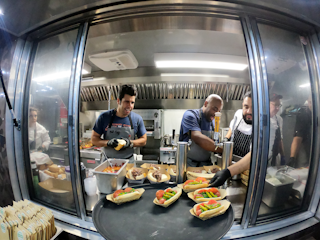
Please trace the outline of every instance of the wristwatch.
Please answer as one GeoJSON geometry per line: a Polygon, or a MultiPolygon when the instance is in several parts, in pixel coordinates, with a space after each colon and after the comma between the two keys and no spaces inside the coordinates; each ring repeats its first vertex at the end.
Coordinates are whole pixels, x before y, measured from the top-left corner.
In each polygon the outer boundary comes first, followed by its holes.
{"type": "Polygon", "coordinates": [[[134,143],[132,142],[130,142],[130,148],[133,148],[134,143]]]}

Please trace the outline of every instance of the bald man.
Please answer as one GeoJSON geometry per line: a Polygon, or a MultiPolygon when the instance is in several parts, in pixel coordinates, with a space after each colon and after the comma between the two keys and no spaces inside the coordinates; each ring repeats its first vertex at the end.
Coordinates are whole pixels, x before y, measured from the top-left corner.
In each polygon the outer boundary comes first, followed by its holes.
{"type": "Polygon", "coordinates": [[[217,149],[213,140],[214,124],[214,118],[216,112],[220,112],[223,106],[223,101],[220,96],[215,94],[211,94],[206,99],[203,106],[199,109],[188,110],[184,113],[181,124],[180,131],[179,141],[183,141],[188,142],[191,137],[192,143],[188,152],[187,166],[196,167],[212,165],[211,158],[211,152],[220,151],[221,153],[221,149],[217,149]]]}

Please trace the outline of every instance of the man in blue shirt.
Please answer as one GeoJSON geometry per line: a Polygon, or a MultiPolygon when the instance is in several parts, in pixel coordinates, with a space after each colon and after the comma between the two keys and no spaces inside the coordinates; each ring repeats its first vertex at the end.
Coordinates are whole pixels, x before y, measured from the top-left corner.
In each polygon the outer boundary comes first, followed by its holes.
{"type": "Polygon", "coordinates": [[[181,124],[180,131],[179,141],[183,141],[187,142],[191,137],[192,143],[188,152],[188,157],[187,162],[188,166],[197,167],[201,166],[212,165],[211,158],[210,160],[211,152],[217,151],[213,138],[215,113],[220,112],[223,106],[223,101],[220,96],[215,94],[212,94],[207,97],[201,109],[188,110],[184,113],[181,124]]]}
{"type": "Polygon", "coordinates": [[[115,109],[109,110],[101,114],[94,125],[91,138],[93,145],[100,147],[102,146],[108,158],[123,158],[133,160],[133,147],[140,147],[145,146],[147,141],[146,130],[141,116],[133,112],[136,94],[136,88],[132,85],[122,85],[117,100],[118,107],[115,109]],[[125,143],[121,150],[116,150],[119,144],[121,138],[125,143]],[[137,134],[137,139],[134,138],[137,134]],[[100,139],[102,135],[103,139],[100,139]]]}

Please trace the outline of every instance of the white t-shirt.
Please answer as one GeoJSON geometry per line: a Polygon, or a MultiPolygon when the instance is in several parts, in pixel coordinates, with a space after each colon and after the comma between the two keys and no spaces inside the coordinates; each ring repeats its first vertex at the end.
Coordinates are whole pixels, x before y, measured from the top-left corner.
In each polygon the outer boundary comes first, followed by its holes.
{"type": "Polygon", "coordinates": [[[283,139],[283,135],[282,131],[283,121],[282,117],[276,115],[271,118],[270,119],[270,130],[269,147],[269,153],[268,158],[272,157],[272,151],[276,134],[276,131],[278,127],[278,124],[279,123],[280,130],[281,134],[281,139],[283,139]],[[277,124],[277,120],[278,122],[277,124]]]}
{"type": "MultiPolygon", "coordinates": [[[[237,110],[234,116],[234,117],[238,117],[237,118],[235,126],[235,129],[237,129],[241,132],[247,135],[251,135],[252,133],[252,125],[250,124],[245,123],[244,119],[243,121],[243,116],[242,109],[238,109],[240,110],[237,110]]],[[[233,128],[234,118],[233,119],[230,123],[229,128],[231,129],[233,128]]]]}
{"type": "Polygon", "coordinates": [[[47,151],[49,147],[51,141],[47,130],[40,124],[37,121],[35,126],[29,127],[29,143],[33,141],[34,141],[35,129],[36,126],[36,150],[37,149],[44,144],[45,147],[47,151]]]}

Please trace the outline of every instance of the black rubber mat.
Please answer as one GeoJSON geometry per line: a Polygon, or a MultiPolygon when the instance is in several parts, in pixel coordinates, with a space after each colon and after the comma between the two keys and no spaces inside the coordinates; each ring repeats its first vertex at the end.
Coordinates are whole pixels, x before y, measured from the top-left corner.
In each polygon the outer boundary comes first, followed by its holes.
{"type": "Polygon", "coordinates": [[[191,215],[189,211],[196,203],[188,198],[187,194],[183,192],[180,198],[173,204],[166,208],[155,205],[153,202],[157,190],[176,186],[168,184],[154,184],[152,185],[146,185],[136,186],[135,188],[143,187],[146,190],[139,200],[117,205],[105,199],[101,199],[95,206],[93,212],[93,221],[96,228],[103,237],[111,240],[116,239],[120,240],[125,239],[135,240],[150,239],[168,240],[167,239],[183,240],[190,239],[203,239],[208,240],[219,239],[225,235],[231,227],[234,221],[234,215],[232,206],[222,215],[203,221],[191,215]]]}

